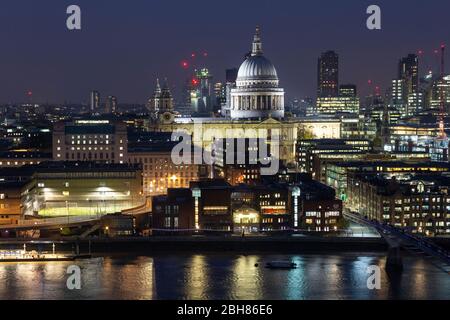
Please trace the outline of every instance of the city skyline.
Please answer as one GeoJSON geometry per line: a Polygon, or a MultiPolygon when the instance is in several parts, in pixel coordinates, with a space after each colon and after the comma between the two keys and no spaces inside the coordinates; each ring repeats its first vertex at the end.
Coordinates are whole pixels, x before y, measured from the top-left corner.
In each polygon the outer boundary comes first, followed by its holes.
{"type": "MultiPolygon", "coordinates": [[[[288,99],[316,96],[317,58],[325,51],[334,49],[340,56],[340,83],[355,83],[361,96],[365,96],[376,86],[380,86],[383,93],[395,76],[400,57],[423,50],[425,54],[419,63],[422,75],[426,67],[437,71],[438,59],[432,52],[448,39],[449,33],[443,26],[444,20],[438,16],[446,10],[437,10],[435,6],[418,3],[411,7],[379,1],[382,12],[382,30],[370,31],[365,26],[367,3],[328,4],[312,4],[304,5],[288,2],[275,6],[268,0],[258,7],[251,1],[241,4],[238,11],[235,3],[229,3],[222,9],[204,1],[196,1],[188,5],[179,1],[145,3],[140,2],[131,8],[119,3],[104,3],[90,4],[85,1],[77,1],[82,10],[82,31],[70,32],[65,27],[67,1],[56,5],[47,1],[38,5],[25,0],[15,4],[8,4],[8,15],[2,17],[0,36],[8,49],[0,53],[0,68],[2,69],[0,103],[27,102],[26,92],[33,91],[33,103],[60,103],[67,102],[88,103],[90,90],[98,90],[104,98],[114,94],[120,102],[145,103],[152,93],[156,78],[168,78],[175,97],[179,98],[184,83],[189,74],[181,65],[182,60],[192,63],[191,53],[196,53],[205,62],[199,62],[198,67],[209,67],[215,82],[224,81],[225,69],[239,66],[247,52],[255,24],[261,25],[265,51],[276,67],[288,99]],[[426,22],[434,20],[423,29],[418,21],[426,22]],[[169,10],[176,3],[180,10],[169,10]],[[355,40],[348,42],[348,35],[355,40]],[[249,18],[250,11],[255,13],[249,18]],[[152,15],[156,11],[160,14],[152,15]]],[[[444,9],[450,4],[439,4],[444,9]]]]}
{"type": "Polygon", "coordinates": [[[245,0],[212,1],[152,0],[117,1],[59,0],[3,0],[0,7],[0,189],[0,300],[156,300],[145,308],[166,300],[161,313],[170,318],[237,317],[279,318],[285,301],[302,311],[301,300],[446,300],[450,291],[450,83],[448,11],[450,2],[389,1],[349,0],[345,1],[245,0]]]}

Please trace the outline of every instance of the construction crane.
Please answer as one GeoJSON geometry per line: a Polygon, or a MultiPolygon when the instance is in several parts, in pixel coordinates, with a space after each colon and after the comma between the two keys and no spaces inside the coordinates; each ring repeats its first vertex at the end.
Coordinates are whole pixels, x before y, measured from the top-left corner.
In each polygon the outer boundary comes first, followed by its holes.
{"type": "Polygon", "coordinates": [[[445,81],[444,83],[445,71],[445,46],[443,43],[441,46],[441,54],[440,75],[440,79],[442,83],[442,87],[440,91],[440,110],[438,119],[439,123],[439,138],[441,139],[445,139],[446,137],[444,120],[445,118],[445,102],[446,98],[444,93],[445,81]]]}

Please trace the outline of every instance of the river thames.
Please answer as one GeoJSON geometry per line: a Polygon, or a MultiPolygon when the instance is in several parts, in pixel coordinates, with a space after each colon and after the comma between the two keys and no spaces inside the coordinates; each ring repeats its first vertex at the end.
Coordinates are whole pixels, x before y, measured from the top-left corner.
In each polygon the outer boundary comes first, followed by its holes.
{"type": "Polygon", "coordinates": [[[172,253],[133,257],[109,256],[74,262],[14,263],[0,263],[0,299],[189,299],[199,300],[210,299],[273,299],[277,300],[330,299],[450,299],[450,276],[422,258],[404,257],[405,270],[399,275],[387,274],[384,267],[385,259],[382,253],[302,254],[297,255],[257,254],[242,255],[230,253],[204,254],[176,254],[172,253]],[[74,263],[81,268],[81,290],[68,290],[66,284],[67,278],[66,269],[74,263]],[[367,285],[367,269],[368,265],[378,265],[382,269],[380,290],[368,290],[367,285]],[[274,260],[290,260],[298,264],[298,268],[290,270],[272,270],[264,268],[264,263],[274,260]]]}

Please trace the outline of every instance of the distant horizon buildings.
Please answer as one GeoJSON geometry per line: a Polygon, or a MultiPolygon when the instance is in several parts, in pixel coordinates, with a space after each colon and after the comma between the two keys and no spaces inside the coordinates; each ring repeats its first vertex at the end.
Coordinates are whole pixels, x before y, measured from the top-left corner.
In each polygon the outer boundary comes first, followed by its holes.
{"type": "Polygon", "coordinates": [[[97,90],[93,90],[90,94],[90,110],[91,112],[95,112],[99,110],[100,106],[100,94],[97,90]]]}
{"type": "Polygon", "coordinates": [[[118,105],[117,98],[116,96],[109,95],[106,101],[105,106],[105,113],[107,114],[116,113],[118,109],[118,105]]]}

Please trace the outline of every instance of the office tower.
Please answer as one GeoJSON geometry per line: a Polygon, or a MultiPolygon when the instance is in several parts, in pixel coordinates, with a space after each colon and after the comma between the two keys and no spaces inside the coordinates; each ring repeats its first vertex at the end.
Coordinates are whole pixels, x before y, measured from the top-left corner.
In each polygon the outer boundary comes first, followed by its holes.
{"type": "Polygon", "coordinates": [[[328,51],[323,53],[318,60],[318,83],[317,94],[318,98],[333,97],[338,97],[339,79],[339,59],[338,55],[333,51],[328,51]]]}
{"type": "Polygon", "coordinates": [[[442,78],[436,78],[432,83],[427,93],[427,106],[431,109],[436,110],[440,110],[442,102],[444,106],[444,112],[450,113],[450,75],[447,75],[442,78]]]}
{"type": "Polygon", "coordinates": [[[176,110],[178,112],[183,116],[191,116],[193,113],[192,102],[193,98],[192,96],[194,93],[194,87],[195,87],[194,83],[197,83],[197,80],[192,78],[193,77],[190,77],[186,79],[184,84],[182,88],[181,98],[181,102],[177,105],[176,110]]]}
{"type": "Polygon", "coordinates": [[[200,110],[204,108],[204,111],[208,112],[212,111],[212,87],[211,83],[212,79],[212,76],[208,69],[204,68],[196,72],[196,76],[199,81],[199,97],[200,101],[199,102],[201,106],[199,108],[200,110]]]}
{"type": "Polygon", "coordinates": [[[423,109],[423,94],[419,90],[419,69],[418,56],[414,54],[409,54],[409,55],[400,59],[399,64],[399,73],[398,77],[403,80],[404,87],[403,98],[407,106],[407,108],[405,116],[410,116],[423,109]]]}
{"type": "Polygon", "coordinates": [[[407,99],[408,95],[406,93],[406,87],[405,80],[403,79],[395,79],[393,80],[392,81],[392,88],[390,102],[390,107],[396,110],[404,117],[408,116],[408,108],[407,104],[408,100],[407,99]]]}
{"type": "Polygon", "coordinates": [[[90,96],[90,110],[91,112],[95,112],[98,111],[100,104],[100,94],[98,91],[94,90],[92,90],[90,96]]]}
{"type": "Polygon", "coordinates": [[[238,73],[238,69],[236,68],[229,68],[231,69],[226,69],[226,82],[229,83],[235,83],[237,78],[238,73]]]}
{"type": "Polygon", "coordinates": [[[222,83],[219,82],[214,84],[214,97],[215,95],[214,104],[214,110],[215,112],[220,110],[222,105],[225,103],[226,103],[226,85],[225,85],[222,83]]]}
{"type": "Polygon", "coordinates": [[[107,114],[116,113],[117,111],[117,97],[110,95],[109,97],[108,95],[105,105],[105,113],[107,114]]]}
{"type": "Polygon", "coordinates": [[[419,84],[418,65],[418,56],[414,54],[409,54],[408,56],[401,58],[399,62],[399,66],[398,79],[404,80],[405,90],[405,94],[408,95],[418,91],[419,84]]]}
{"type": "Polygon", "coordinates": [[[238,69],[236,68],[229,68],[231,69],[226,69],[226,83],[223,90],[224,92],[224,101],[222,101],[221,108],[221,112],[222,116],[226,117],[230,117],[231,116],[230,109],[231,93],[231,89],[235,87],[236,85],[236,81],[238,73],[238,69]]]}

